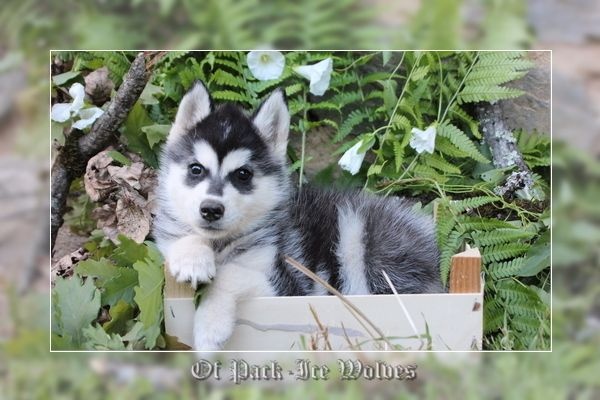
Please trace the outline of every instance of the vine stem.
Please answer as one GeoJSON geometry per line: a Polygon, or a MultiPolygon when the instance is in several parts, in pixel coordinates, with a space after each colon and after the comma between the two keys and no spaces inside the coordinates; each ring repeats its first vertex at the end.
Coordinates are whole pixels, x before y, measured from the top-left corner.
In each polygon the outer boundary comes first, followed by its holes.
{"type": "Polygon", "coordinates": [[[307,120],[308,107],[307,106],[307,97],[306,88],[304,88],[303,93],[303,119],[301,129],[301,156],[300,160],[301,160],[299,171],[299,179],[298,188],[300,192],[302,190],[304,169],[305,156],[306,138],[306,129],[305,124],[307,120]]]}
{"type": "Polygon", "coordinates": [[[441,123],[445,118],[447,114],[457,97],[463,85],[477,61],[478,61],[479,56],[479,52],[477,52],[467,72],[461,81],[454,94],[446,107],[441,119],[438,119],[439,123],[441,123]]]}

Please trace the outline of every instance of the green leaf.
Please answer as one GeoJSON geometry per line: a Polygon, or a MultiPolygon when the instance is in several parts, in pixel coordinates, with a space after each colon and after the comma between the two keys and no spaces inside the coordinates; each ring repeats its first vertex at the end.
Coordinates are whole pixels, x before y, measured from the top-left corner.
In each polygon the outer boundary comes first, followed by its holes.
{"type": "Polygon", "coordinates": [[[85,345],[84,347],[89,350],[125,350],[126,348],[120,336],[116,334],[107,334],[102,327],[89,325],[82,330],[82,332],[86,339],[85,345]]]}
{"type": "Polygon", "coordinates": [[[69,279],[57,279],[52,293],[53,307],[54,313],[52,317],[56,319],[56,324],[58,331],[54,333],[63,337],[69,337],[72,341],[72,349],[78,349],[83,346],[84,340],[83,328],[87,327],[97,318],[100,307],[100,292],[94,285],[91,279],[87,279],[84,284],[77,275],[76,275],[69,279]]]}
{"type": "Polygon", "coordinates": [[[396,95],[397,83],[395,80],[384,80],[379,82],[383,87],[383,95],[384,105],[387,115],[390,117],[395,106],[398,99],[396,95]]]}
{"type": "Polygon", "coordinates": [[[519,271],[518,275],[524,277],[537,275],[540,272],[550,266],[550,245],[549,241],[550,237],[549,231],[546,231],[527,252],[525,261],[519,271]]]}
{"type": "Polygon", "coordinates": [[[115,150],[108,151],[108,155],[114,160],[122,165],[128,166],[132,164],[131,160],[121,153],[115,150]]]}
{"type": "Polygon", "coordinates": [[[141,104],[146,105],[156,105],[160,103],[155,96],[164,94],[162,88],[153,84],[149,82],[145,87],[142,92],[140,96],[140,100],[141,104]]]}
{"type": "Polygon", "coordinates": [[[157,124],[153,124],[155,125],[151,125],[140,128],[146,135],[147,140],[150,147],[154,148],[156,144],[166,141],[168,135],[172,125],[157,124]]]}
{"type": "Polygon", "coordinates": [[[148,253],[148,245],[144,243],[138,243],[123,234],[119,234],[117,238],[119,241],[119,246],[114,251],[110,258],[120,267],[130,267],[137,261],[144,259],[148,253]]]}
{"type": "Polygon", "coordinates": [[[111,306],[122,300],[131,303],[133,299],[133,288],[138,284],[138,275],[136,271],[130,268],[118,267],[112,264],[109,260],[103,258],[98,261],[91,259],[85,260],[78,263],[75,270],[79,275],[92,277],[96,278],[96,286],[102,290],[102,304],[111,306]]]}
{"type": "Polygon", "coordinates": [[[139,286],[135,287],[135,295],[134,299],[140,308],[139,321],[143,324],[145,339],[145,348],[150,349],[155,347],[158,338],[160,334],[160,327],[163,317],[163,293],[164,275],[162,265],[162,258],[156,249],[149,247],[148,255],[144,260],[134,263],[133,268],[138,272],[139,282],[139,286]]]}
{"type": "Polygon", "coordinates": [[[119,300],[115,305],[110,307],[109,314],[111,319],[103,325],[104,330],[108,333],[124,334],[126,330],[128,322],[133,319],[134,315],[134,307],[130,304],[123,300],[119,300]]]}
{"type": "Polygon", "coordinates": [[[158,160],[149,143],[146,135],[141,129],[154,123],[142,105],[140,101],[137,101],[127,117],[123,129],[123,136],[129,149],[134,152],[139,154],[148,164],[154,168],[158,168],[158,160]]]}
{"type": "Polygon", "coordinates": [[[53,76],[52,79],[53,84],[57,86],[61,86],[73,79],[81,74],[81,71],[70,71],[56,75],[53,76]]]}
{"type": "Polygon", "coordinates": [[[75,270],[76,273],[83,277],[96,277],[100,285],[109,280],[120,275],[119,268],[115,267],[107,258],[102,258],[98,260],[89,259],[81,261],[76,265],[75,270]]]}
{"type": "Polygon", "coordinates": [[[489,163],[490,161],[482,155],[471,140],[457,127],[449,123],[444,123],[439,125],[438,132],[439,135],[446,138],[459,149],[475,160],[484,163],[489,163]]]}

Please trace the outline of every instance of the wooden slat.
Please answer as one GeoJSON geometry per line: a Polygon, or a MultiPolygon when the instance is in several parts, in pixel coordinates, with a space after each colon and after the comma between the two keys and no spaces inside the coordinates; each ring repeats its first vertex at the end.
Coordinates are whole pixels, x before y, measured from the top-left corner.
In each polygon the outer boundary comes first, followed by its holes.
{"type": "Polygon", "coordinates": [[[164,271],[165,277],[164,298],[194,298],[195,292],[192,288],[190,284],[177,282],[172,276],[170,272],[166,263],[165,262],[164,271]]]}
{"type": "Polygon", "coordinates": [[[481,254],[477,248],[473,248],[452,256],[449,289],[449,293],[479,293],[481,290],[481,254]]]}

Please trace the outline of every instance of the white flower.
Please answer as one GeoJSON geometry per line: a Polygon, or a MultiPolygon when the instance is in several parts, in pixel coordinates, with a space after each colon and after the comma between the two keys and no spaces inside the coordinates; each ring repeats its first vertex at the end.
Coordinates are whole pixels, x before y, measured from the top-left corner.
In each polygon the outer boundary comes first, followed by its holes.
{"type": "Polygon", "coordinates": [[[79,83],[74,83],[69,90],[69,94],[73,99],[73,103],[59,103],[52,106],[51,113],[51,119],[58,122],[64,122],[73,117],[78,115],[81,118],[71,126],[77,129],[83,129],[91,125],[96,119],[102,115],[104,111],[98,107],[94,107],[83,109],[85,94],[85,90],[83,85],[79,83]]]}
{"type": "Polygon", "coordinates": [[[420,154],[424,151],[429,153],[433,153],[435,147],[436,127],[435,125],[431,125],[424,131],[417,128],[412,128],[411,132],[412,136],[410,140],[410,146],[416,150],[420,154]]]}
{"type": "Polygon", "coordinates": [[[366,154],[366,152],[358,153],[359,148],[363,145],[363,141],[361,140],[343,154],[338,163],[342,169],[349,171],[353,176],[359,171],[366,154]]]}
{"type": "Polygon", "coordinates": [[[332,70],[332,60],[330,57],[315,64],[296,67],[295,71],[305,78],[310,80],[310,92],[315,95],[319,96],[323,95],[329,86],[332,70]]]}
{"type": "Polygon", "coordinates": [[[101,116],[104,112],[103,110],[97,107],[93,107],[80,110],[78,114],[81,119],[74,123],[71,127],[81,130],[92,125],[95,120],[101,116]]]}
{"type": "Polygon", "coordinates": [[[285,59],[282,53],[278,51],[250,51],[247,56],[247,62],[250,70],[254,76],[259,80],[270,80],[279,78],[283,71],[285,64],[285,59]]]}

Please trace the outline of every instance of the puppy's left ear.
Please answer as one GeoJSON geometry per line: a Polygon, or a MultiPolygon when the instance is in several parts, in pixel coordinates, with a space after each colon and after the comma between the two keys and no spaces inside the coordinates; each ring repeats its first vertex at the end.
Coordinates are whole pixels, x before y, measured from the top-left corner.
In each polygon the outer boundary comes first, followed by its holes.
{"type": "Polygon", "coordinates": [[[288,110],[284,91],[281,89],[277,89],[260,105],[253,118],[253,122],[257,129],[259,134],[272,149],[276,155],[282,158],[286,156],[288,137],[290,122],[290,115],[288,110]]]}

